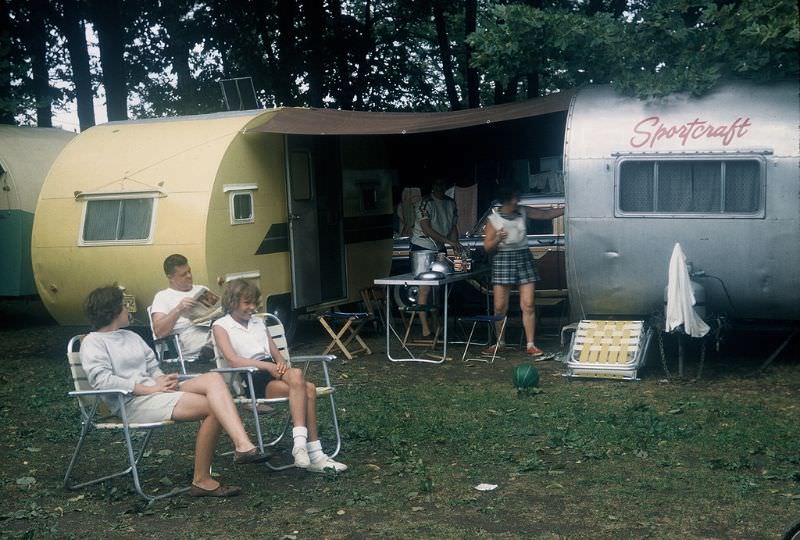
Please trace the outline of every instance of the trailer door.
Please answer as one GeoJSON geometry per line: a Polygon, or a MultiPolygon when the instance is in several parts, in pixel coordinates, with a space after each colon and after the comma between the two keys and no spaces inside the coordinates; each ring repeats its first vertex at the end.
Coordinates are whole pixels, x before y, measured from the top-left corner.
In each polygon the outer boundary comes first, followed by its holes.
{"type": "Polygon", "coordinates": [[[337,139],[328,137],[287,136],[287,150],[288,214],[292,279],[292,304],[295,309],[340,300],[346,297],[345,267],[342,222],[342,203],[341,172],[337,139]]]}

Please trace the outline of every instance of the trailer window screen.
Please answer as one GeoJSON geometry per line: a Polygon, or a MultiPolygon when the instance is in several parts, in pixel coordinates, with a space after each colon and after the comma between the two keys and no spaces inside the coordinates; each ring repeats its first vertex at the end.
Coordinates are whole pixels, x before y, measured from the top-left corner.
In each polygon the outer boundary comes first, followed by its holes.
{"type": "Polygon", "coordinates": [[[82,238],[83,242],[123,242],[149,239],[152,219],[153,198],[140,198],[142,199],[94,200],[87,200],[86,205],[82,238]]]}
{"type": "Polygon", "coordinates": [[[677,214],[751,214],[759,211],[761,204],[761,164],[755,160],[675,160],[649,161],[624,161],[619,168],[619,210],[630,213],[677,214]]]}
{"type": "Polygon", "coordinates": [[[254,222],[253,195],[251,191],[242,191],[238,192],[232,192],[230,195],[230,203],[231,223],[235,224],[250,223],[254,222]]]}

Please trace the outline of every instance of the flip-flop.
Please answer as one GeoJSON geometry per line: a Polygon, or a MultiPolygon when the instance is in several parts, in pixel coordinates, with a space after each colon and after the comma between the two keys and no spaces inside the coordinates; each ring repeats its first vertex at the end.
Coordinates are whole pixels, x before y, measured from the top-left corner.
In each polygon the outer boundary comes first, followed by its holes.
{"type": "Polygon", "coordinates": [[[208,490],[191,483],[189,494],[192,497],[230,497],[239,495],[242,492],[241,487],[237,486],[228,486],[220,483],[218,487],[212,490],[208,490]]]}

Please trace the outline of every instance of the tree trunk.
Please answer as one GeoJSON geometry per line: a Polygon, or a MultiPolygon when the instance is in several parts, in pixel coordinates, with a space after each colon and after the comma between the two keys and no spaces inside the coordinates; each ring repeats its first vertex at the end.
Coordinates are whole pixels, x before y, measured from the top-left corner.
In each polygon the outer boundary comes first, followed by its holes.
{"type": "Polygon", "coordinates": [[[440,2],[433,2],[433,12],[436,30],[438,44],[441,56],[444,76],[448,99],[450,103],[451,110],[459,110],[461,107],[455,84],[453,71],[451,49],[447,31],[443,8],[440,2]]]}
{"type": "Polygon", "coordinates": [[[197,108],[193,98],[194,90],[194,84],[189,65],[189,51],[185,37],[186,31],[179,17],[180,14],[185,12],[185,8],[179,0],[164,0],[162,5],[165,25],[169,38],[166,48],[167,54],[171,57],[173,70],[177,79],[177,94],[179,99],[176,109],[178,115],[185,115],[197,112],[197,108]]]}
{"type": "Polygon", "coordinates": [[[34,0],[29,3],[30,18],[27,35],[32,67],[34,97],[36,102],[37,127],[52,127],[52,95],[49,83],[49,72],[47,62],[47,33],[45,21],[49,8],[47,0],[34,0]]]}
{"type": "Polygon", "coordinates": [[[323,104],[323,98],[325,94],[324,83],[324,54],[322,42],[324,27],[324,13],[322,0],[304,0],[305,16],[305,21],[308,43],[306,52],[307,56],[308,83],[309,85],[308,104],[313,107],[321,108],[323,104]]]}
{"type": "Polygon", "coordinates": [[[353,90],[350,78],[350,72],[348,59],[348,55],[350,40],[346,37],[342,11],[342,5],[341,0],[330,0],[329,3],[333,25],[333,42],[331,46],[334,52],[336,71],[338,78],[338,87],[333,90],[337,96],[337,103],[340,108],[346,110],[351,110],[353,107],[353,90]]]}
{"type": "Polygon", "coordinates": [[[366,0],[364,7],[364,24],[359,57],[360,57],[357,73],[354,95],[355,97],[356,109],[363,110],[364,106],[365,95],[367,92],[367,75],[370,62],[370,56],[374,49],[372,30],[373,25],[372,16],[372,5],[371,0],[366,0]]]}
{"type": "Polygon", "coordinates": [[[277,78],[275,82],[275,95],[278,106],[289,106],[294,104],[294,99],[291,90],[295,83],[294,79],[295,75],[294,70],[295,44],[294,19],[296,8],[296,0],[277,0],[278,10],[278,27],[279,31],[278,42],[278,59],[277,78]]]}
{"type": "Polygon", "coordinates": [[[106,106],[109,121],[127,120],[127,79],[124,61],[124,50],[126,39],[126,29],[123,23],[121,14],[122,6],[121,0],[94,0],[92,4],[93,20],[98,36],[98,42],[100,50],[100,60],[102,68],[102,77],[106,98],[106,106]]]}
{"type": "Polygon", "coordinates": [[[527,98],[531,99],[539,96],[539,76],[538,71],[533,71],[526,74],[527,84],[527,98]]]}
{"type": "Polygon", "coordinates": [[[85,33],[85,27],[83,18],[76,0],[62,0],[63,8],[63,16],[61,20],[61,30],[65,38],[69,54],[73,80],[75,86],[78,118],[81,131],[95,125],[95,119],[88,49],[85,33]]]}
{"type": "MultiPolygon", "coordinates": [[[[16,125],[14,114],[14,101],[11,82],[11,69],[0,69],[0,124],[12,125],[16,125]]],[[[8,3],[4,0],[0,0],[0,60],[4,63],[8,61],[7,57],[10,53],[11,45],[11,22],[8,3]]]]}
{"type": "MultiPolygon", "coordinates": [[[[476,108],[480,106],[480,99],[479,76],[477,69],[470,66],[473,52],[472,47],[467,43],[465,47],[466,55],[466,76],[468,104],[468,108],[476,108]]],[[[477,0],[466,0],[465,11],[465,37],[476,31],[477,27],[477,0]]]]}

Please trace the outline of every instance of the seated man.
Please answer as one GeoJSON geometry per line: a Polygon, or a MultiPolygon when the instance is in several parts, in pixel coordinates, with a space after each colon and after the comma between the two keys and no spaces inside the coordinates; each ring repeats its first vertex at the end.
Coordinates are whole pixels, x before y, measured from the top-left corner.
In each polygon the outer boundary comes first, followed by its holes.
{"type": "Polygon", "coordinates": [[[184,315],[198,303],[193,298],[202,287],[194,284],[190,266],[185,256],[178,254],[174,254],[167,257],[163,263],[164,271],[168,279],[169,287],[156,293],[152,306],[152,315],[153,333],[158,339],[173,333],[178,334],[182,351],[185,357],[196,357],[202,360],[213,358],[213,348],[210,341],[210,325],[195,325],[184,315]]]}

